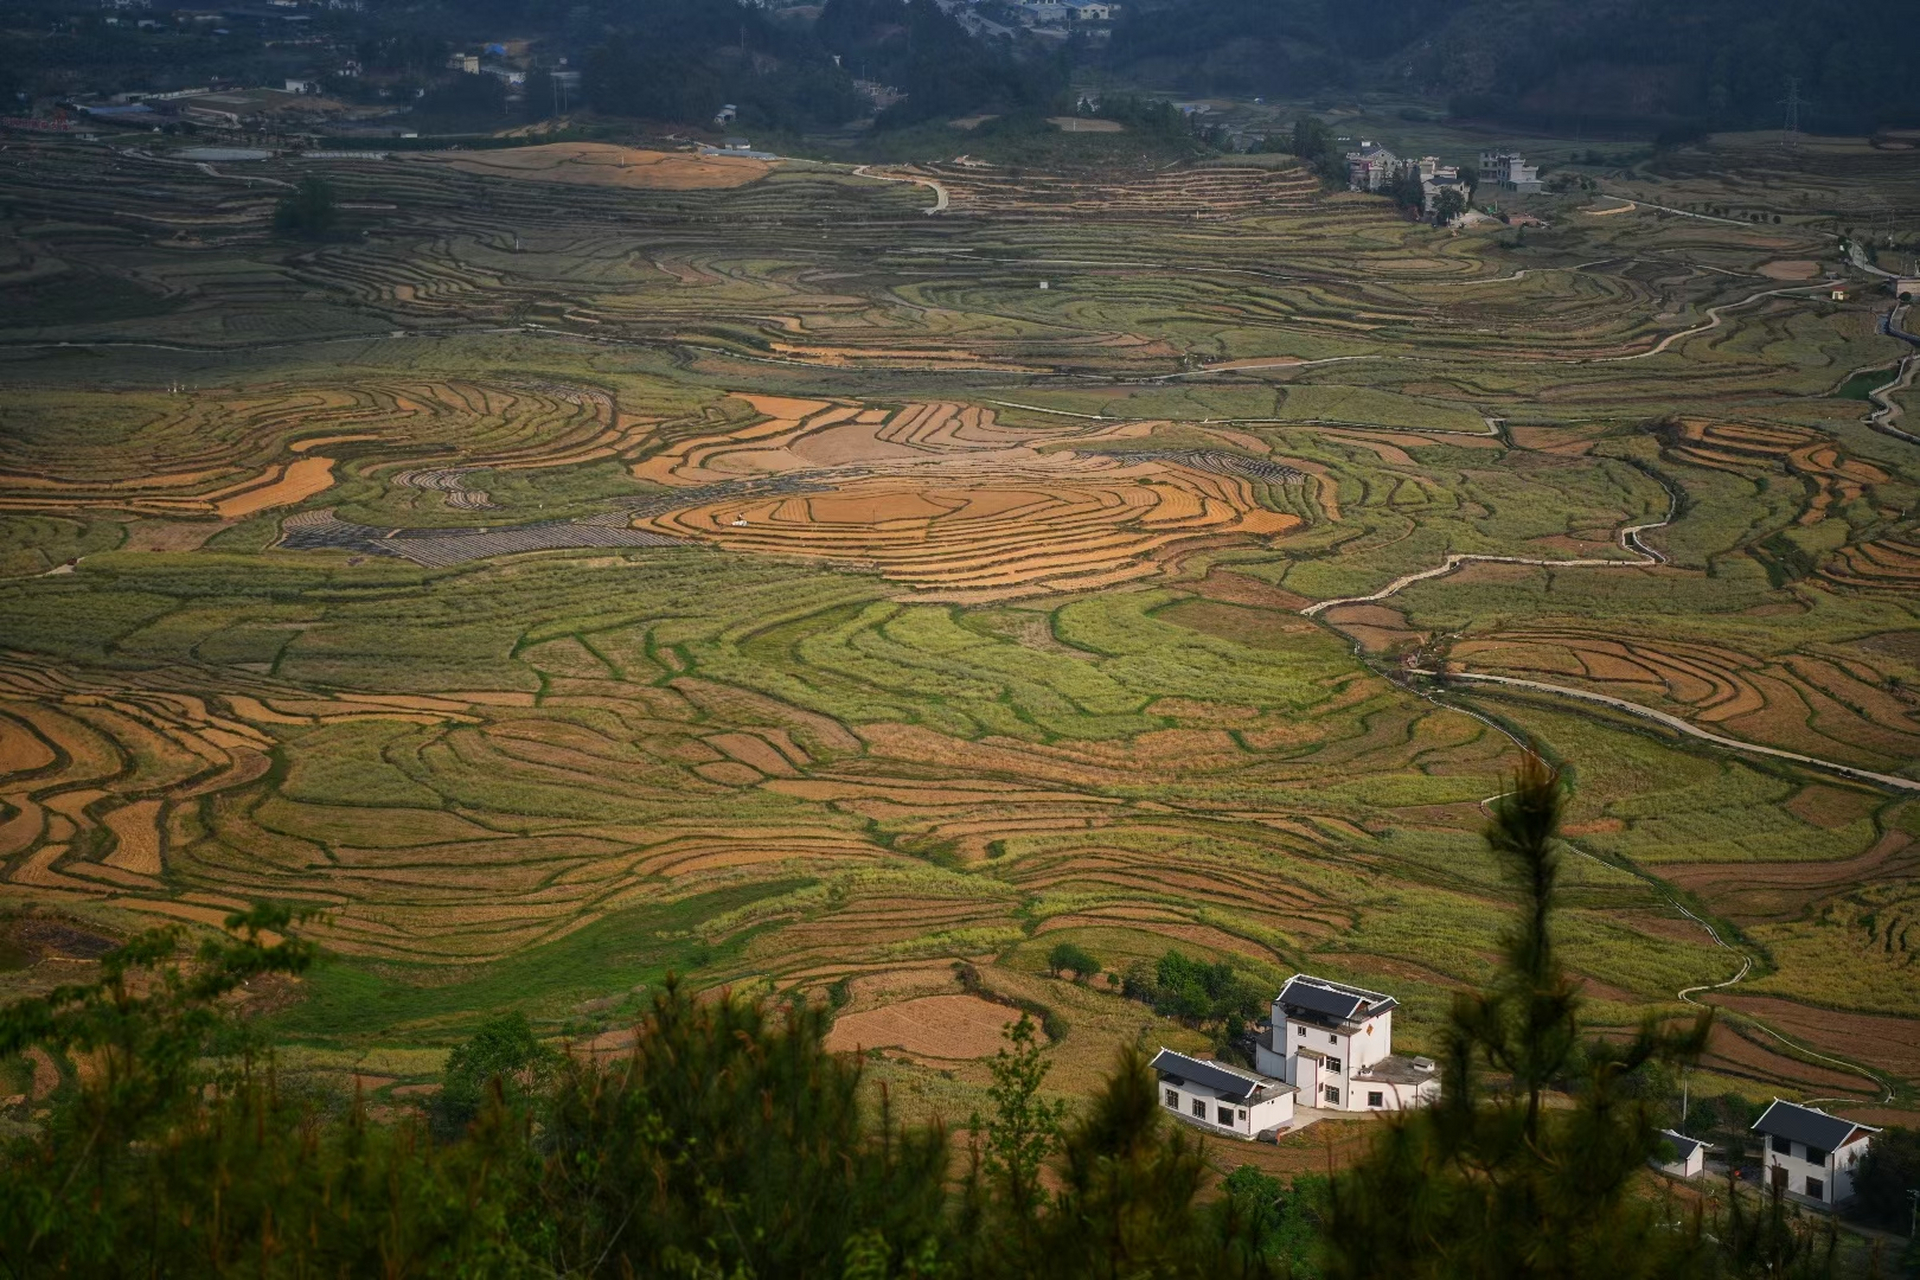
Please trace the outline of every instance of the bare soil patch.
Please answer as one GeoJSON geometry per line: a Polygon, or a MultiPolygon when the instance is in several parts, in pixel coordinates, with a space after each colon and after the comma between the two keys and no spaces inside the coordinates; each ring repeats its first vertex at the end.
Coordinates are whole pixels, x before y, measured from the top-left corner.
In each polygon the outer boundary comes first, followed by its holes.
{"type": "Polygon", "coordinates": [[[548,144],[495,152],[436,153],[417,157],[420,161],[444,164],[465,172],[491,176],[598,186],[663,190],[685,190],[729,188],[745,185],[766,176],[774,166],[769,162],[752,158],[643,150],[604,143],[573,142],[548,144]]]}
{"type": "Polygon", "coordinates": [[[145,799],[132,802],[106,815],[104,824],[116,837],[116,847],[104,860],[107,865],[140,874],[157,877],[162,874],[160,827],[162,800],[145,799]]]}
{"type": "Polygon", "coordinates": [[[1920,1075],[1920,1023],[1910,1019],[1818,1008],[1779,998],[1728,994],[1713,997],[1713,1002],[1759,1019],[1819,1051],[1847,1056],[1910,1079],[1920,1075]]]}
{"type": "Polygon", "coordinates": [[[1777,260],[1764,264],[1759,268],[1760,274],[1771,279],[1786,281],[1814,279],[1819,271],[1819,264],[1813,260],[1795,259],[1793,260],[1777,260]]]}
{"type": "Polygon", "coordinates": [[[897,1049],[916,1057],[950,1060],[969,1060],[989,1056],[1003,1045],[1002,1030],[1020,1017],[1018,1011],[973,995],[956,994],[929,996],[838,1018],[825,1043],[831,1051],[850,1051],[873,1048],[897,1049]]]}
{"type": "Polygon", "coordinates": [[[235,520],[272,507],[294,504],[330,488],[334,482],[332,471],[336,459],[316,455],[303,457],[288,465],[279,479],[270,484],[239,493],[216,503],[216,511],[224,519],[235,520]]]}

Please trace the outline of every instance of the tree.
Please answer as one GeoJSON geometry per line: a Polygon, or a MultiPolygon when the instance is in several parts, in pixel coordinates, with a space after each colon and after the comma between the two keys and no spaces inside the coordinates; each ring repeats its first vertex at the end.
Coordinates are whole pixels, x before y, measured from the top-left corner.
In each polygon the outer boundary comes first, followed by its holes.
{"type": "Polygon", "coordinates": [[[448,1057],[442,1087],[431,1108],[437,1130],[444,1136],[456,1136],[479,1115],[490,1091],[504,1102],[522,1105],[549,1073],[555,1054],[539,1042],[524,1014],[518,1012],[496,1015],[483,1023],[472,1038],[455,1048],[448,1057]]]}
{"type": "Polygon", "coordinates": [[[1443,227],[1449,226],[1466,211],[1466,200],[1459,190],[1451,188],[1442,191],[1436,199],[1433,214],[1435,225],[1443,227]]]}
{"type": "Polygon", "coordinates": [[[1070,941],[1063,941],[1050,948],[1047,959],[1049,974],[1057,977],[1063,971],[1073,973],[1078,981],[1083,981],[1101,971],[1101,963],[1086,949],[1070,941]]]}
{"type": "Polygon", "coordinates": [[[1649,1020],[1625,1044],[1595,1039],[1581,1047],[1578,987],[1558,960],[1552,924],[1560,865],[1558,831],[1565,798],[1558,773],[1529,752],[1484,833],[1487,843],[1519,891],[1517,917],[1501,939],[1503,967],[1489,989],[1457,996],[1446,1033],[1442,1097],[1431,1109],[1402,1116],[1383,1133],[1368,1156],[1336,1181],[1333,1189],[1329,1273],[1338,1277],[1544,1277],[1617,1280],[1698,1275],[1708,1256],[1699,1213],[1677,1225],[1661,1223],[1653,1205],[1629,1193],[1630,1182],[1659,1147],[1648,1101],[1630,1096],[1625,1082],[1652,1063],[1691,1061],[1704,1046],[1712,1014],[1677,1032],[1649,1020]],[[1547,1109],[1548,1092],[1577,1065],[1580,1080],[1571,1105],[1547,1109]]]}
{"type": "Polygon", "coordinates": [[[1207,1184],[1207,1153],[1201,1141],[1164,1118],[1157,1084],[1140,1049],[1124,1048],[1102,1089],[1062,1137],[1056,1171],[1060,1189],[1035,1231],[1036,1251],[1019,1267],[986,1273],[1097,1278],[1130,1277],[1263,1280],[1279,1271],[1267,1251],[1255,1246],[1254,1228],[1243,1215],[1244,1199],[1228,1194],[1209,1207],[1198,1201],[1207,1184]]]}
{"type": "Polygon", "coordinates": [[[1858,1197],[1857,1210],[1861,1216],[1883,1225],[1904,1227],[1912,1221],[1912,1212],[1909,1191],[1920,1188],[1920,1130],[1899,1126],[1888,1126],[1874,1137],[1854,1173],[1854,1188],[1858,1197]]]}
{"type": "Polygon", "coordinates": [[[1470,201],[1476,192],[1482,178],[1476,166],[1462,165],[1458,169],[1458,179],[1466,189],[1467,196],[1470,201]]]}
{"type": "Polygon", "coordinates": [[[274,217],[274,227],[280,232],[311,240],[324,239],[332,233],[338,221],[337,199],[330,183],[317,174],[309,174],[277,204],[274,217]]]}
{"type": "Polygon", "coordinates": [[[1338,152],[1331,132],[1323,122],[1313,116],[1302,116],[1294,122],[1291,140],[1291,152],[1313,167],[1325,181],[1333,181],[1344,177],[1342,158],[1338,152]]]}
{"type": "MultiPolygon", "coordinates": [[[[1065,1103],[1041,1098],[1038,1093],[1052,1066],[1036,1039],[1036,1027],[1026,1013],[1002,1032],[1008,1044],[997,1052],[989,1067],[993,1082],[987,1092],[994,1111],[985,1128],[983,1169],[992,1184],[1018,1218],[1029,1217],[1040,1195],[1039,1171],[1057,1146],[1065,1103]]],[[[981,1127],[976,1116],[972,1128],[978,1133],[981,1127]]]]}

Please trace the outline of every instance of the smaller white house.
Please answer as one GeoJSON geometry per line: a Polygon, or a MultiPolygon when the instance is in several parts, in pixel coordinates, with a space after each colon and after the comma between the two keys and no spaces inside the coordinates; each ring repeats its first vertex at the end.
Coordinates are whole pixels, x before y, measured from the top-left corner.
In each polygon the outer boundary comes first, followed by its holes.
{"type": "Polygon", "coordinates": [[[1764,1184],[1827,1206],[1837,1205],[1853,1196],[1853,1172],[1878,1129],[1814,1108],[1775,1099],[1752,1128],[1764,1141],[1762,1160],[1764,1184]]]}
{"type": "Polygon", "coordinates": [[[1662,1160],[1660,1154],[1652,1157],[1648,1163],[1671,1177],[1692,1179],[1704,1172],[1706,1152],[1711,1149],[1709,1144],[1669,1129],[1661,1129],[1657,1134],[1672,1151],[1671,1159],[1662,1160]]]}
{"type": "Polygon", "coordinates": [[[1295,1088],[1281,1081],[1162,1048],[1150,1064],[1158,1077],[1163,1107],[1194,1123],[1227,1136],[1249,1140],[1286,1129],[1293,1121],[1295,1088]]]}

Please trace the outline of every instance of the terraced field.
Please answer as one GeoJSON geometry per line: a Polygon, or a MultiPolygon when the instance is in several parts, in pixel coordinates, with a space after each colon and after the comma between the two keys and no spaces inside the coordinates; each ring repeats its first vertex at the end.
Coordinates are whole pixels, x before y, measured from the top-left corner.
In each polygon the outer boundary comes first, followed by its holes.
{"type": "Polygon", "coordinates": [[[23,147],[0,173],[0,279],[18,298],[0,340],[0,894],[111,931],[273,896],[322,911],[309,927],[336,955],[273,1015],[316,1069],[453,1041],[480,1011],[519,1006],[549,1029],[612,1045],[639,991],[663,976],[846,1000],[838,1044],[877,1048],[908,1106],[966,1114],[1009,1001],[1052,1010],[1068,1088],[1141,1032],[1198,1045],[1111,988],[1046,977],[1046,949],[1071,939],[1116,972],[1175,946],[1273,978],[1303,967],[1393,989],[1418,1050],[1458,985],[1486,974],[1506,888],[1480,848],[1482,806],[1527,738],[1572,763],[1576,817],[1565,945],[1604,1024],[1711,998],[1728,1011],[1702,1087],[1911,1103],[1920,1048],[1911,886],[1920,775],[1920,456],[1858,397],[1899,376],[1873,299],[1835,305],[1817,281],[1837,260],[1828,193],[1920,190],[1920,153],[1821,158],[1779,225],[1662,213],[1777,182],[1744,139],[1619,182],[1621,200],[1554,210],[1550,229],[1433,232],[1282,165],[1242,162],[1131,174],[1001,170],[972,161],[866,171],[794,160],[725,172],[677,152],[631,176],[620,149],[197,165],[154,151],[64,141],[23,147]],[[318,169],[343,191],[351,234],[317,246],[271,239],[272,185],[318,169]]]}

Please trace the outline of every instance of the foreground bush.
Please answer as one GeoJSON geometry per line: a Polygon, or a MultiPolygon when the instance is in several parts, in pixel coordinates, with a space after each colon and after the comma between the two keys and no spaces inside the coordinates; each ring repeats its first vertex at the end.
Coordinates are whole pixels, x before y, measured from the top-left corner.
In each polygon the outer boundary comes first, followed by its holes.
{"type": "Polygon", "coordinates": [[[950,1138],[938,1127],[910,1128],[868,1108],[857,1062],[823,1049],[830,1013],[818,1007],[691,999],[671,982],[657,997],[628,1058],[609,1064],[543,1051],[515,1018],[495,1019],[449,1063],[450,1094],[425,1114],[393,1125],[284,1087],[265,1048],[223,1010],[223,998],[252,976],[303,970],[313,953],[301,942],[266,940],[288,925],[287,913],[264,909],[229,922],[234,935],[182,961],[177,930],[147,933],[104,959],[100,980],[0,1010],[0,1051],[47,1045],[79,1068],[41,1133],[14,1142],[0,1157],[0,1266],[8,1275],[956,1277],[1013,1275],[1255,1277],[1273,1273],[1232,1202],[1200,1203],[1209,1178],[1197,1138],[1168,1129],[1141,1055],[1128,1052],[1083,1119],[1062,1129],[1059,1109],[1035,1096],[1046,1071],[1029,1026],[995,1062],[995,1111],[957,1186],[950,1138]]]}

